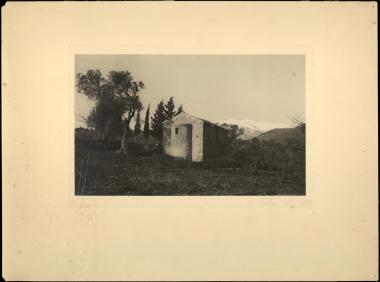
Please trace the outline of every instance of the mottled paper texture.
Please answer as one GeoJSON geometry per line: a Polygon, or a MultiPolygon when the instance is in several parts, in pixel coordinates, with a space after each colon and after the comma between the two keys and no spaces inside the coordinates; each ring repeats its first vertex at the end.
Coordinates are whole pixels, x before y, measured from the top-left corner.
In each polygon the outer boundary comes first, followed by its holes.
{"type": "Polygon", "coordinates": [[[136,2],[66,3],[19,2],[6,4],[2,9],[2,115],[3,191],[3,277],[7,280],[293,280],[378,280],[378,264],[377,83],[377,5],[371,2],[281,3],[216,2],[212,3],[136,2]],[[304,54],[306,62],[306,119],[307,123],[306,148],[306,196],[252,197],[74,197],[74,158],[74,54],[304,54]]]}

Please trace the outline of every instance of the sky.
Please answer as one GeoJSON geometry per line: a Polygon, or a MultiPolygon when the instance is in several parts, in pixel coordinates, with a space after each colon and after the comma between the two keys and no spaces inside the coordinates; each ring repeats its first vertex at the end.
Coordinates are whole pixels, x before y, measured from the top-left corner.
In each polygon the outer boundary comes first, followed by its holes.
{"type": "MultiPolygon", "coordinates": [[[[172,95],[177,106],[183,104],[184,110],[192,115],[215,122],[225,120],[248,120],[272,123],[288,123],[291,116],[305,120],[305,55],[75,55],[75,73],[84,73],[91,69],[99,69],[105,78],[110,71],[127,70],[131,72],[135,80],[142,80],[146,86],[140,93],[145,110],[150,103],[152,115],[160,100],[167,101],[172,95]]],[[[83,94],[75,93],[75,127],[86,126],[78,115],[87,116],[93,106],[93,102],[89,101],[83,94]]],[[[145,117],[145,111],[142,111],[141,117],[145,117]]]]}

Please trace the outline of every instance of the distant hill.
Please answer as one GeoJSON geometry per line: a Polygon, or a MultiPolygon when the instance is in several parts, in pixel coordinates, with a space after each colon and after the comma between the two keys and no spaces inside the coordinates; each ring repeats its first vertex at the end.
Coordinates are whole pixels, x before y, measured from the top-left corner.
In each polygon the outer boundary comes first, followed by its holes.
{"type": "Polygon", "coordinates": [[[263,133],[263,131],[250,127],[239,127],[242,129],[243,133],[236,138],[239,140],[248,140],[258,136],[263,133]]]}
{"type": "Polygon", "coordinates": [[[225,124],[236,125],[242,130],[242,134],[238,136],[239,141],[240,140],[248,140],[258,136],[264,133],[273,129],[280,128],[284,128],[286,129],[292,127],[291,123],[286,124],[284,123],[275,123],[259,122],[251,120],[241,120],[230,119],[226,120],[223,120],[216,123],[220,125],[225,124]]]}
{"type": "Polygon", "coordinates": [[[264,140],[269,141],[269,140],[284,144],[286,143],[288,139],[306,140],[305,139],[305,124],[301,124],[293,128],[279,128],[270,130],[259,135],[254,138],[256,138],[260,140],[264,140]]]}

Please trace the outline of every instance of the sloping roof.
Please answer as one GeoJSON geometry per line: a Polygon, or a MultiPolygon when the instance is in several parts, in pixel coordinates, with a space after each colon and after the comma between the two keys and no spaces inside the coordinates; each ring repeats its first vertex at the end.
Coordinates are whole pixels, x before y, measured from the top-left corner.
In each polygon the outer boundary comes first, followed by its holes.
{"type": "Polygon", "coordinates": [[[217,124],[213,123],[209,121],[195,116],[187,113],[184,111],[182,111],[179,115],[175,116],[172,118],[163,122],[164,124],[169,121],[170,121],[176,117],[182,114],[185,114],[192,117],[200,120],[209,125],[214,126],[221,128],[225,130],[229,130],[217,124]]]}

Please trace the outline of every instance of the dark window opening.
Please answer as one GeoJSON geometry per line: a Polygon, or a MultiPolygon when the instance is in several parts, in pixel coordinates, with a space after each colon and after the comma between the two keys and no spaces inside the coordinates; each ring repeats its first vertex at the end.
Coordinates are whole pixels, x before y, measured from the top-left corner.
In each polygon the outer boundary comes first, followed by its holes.
{"type": "Polygon", "coordinates": [[[175,134],[178,134],[179,133],[179,129],[177,128],[175,128],[175,134]]]}

